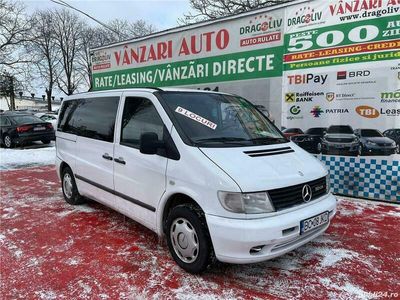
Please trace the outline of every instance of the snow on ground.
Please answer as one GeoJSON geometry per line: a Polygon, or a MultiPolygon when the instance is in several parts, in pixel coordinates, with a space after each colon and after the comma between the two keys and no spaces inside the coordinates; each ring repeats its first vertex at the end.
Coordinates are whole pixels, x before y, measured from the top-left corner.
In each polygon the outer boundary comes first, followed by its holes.
{"type": "Polygon", "coordinates": [[[36,148],[37,144],[27,149],[20,148],[10,149],[0,148],[0,170],[6,170],[37,166],[48,165],[53,165],[55,162],[55,148],[53,143],[48,146],[43,146],[39,148],[36,148]]]}

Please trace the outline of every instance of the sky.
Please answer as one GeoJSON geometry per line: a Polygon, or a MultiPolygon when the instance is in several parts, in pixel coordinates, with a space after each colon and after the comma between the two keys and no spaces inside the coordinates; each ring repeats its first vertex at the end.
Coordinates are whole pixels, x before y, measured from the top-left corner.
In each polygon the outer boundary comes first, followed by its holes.
{"type": "MultiPolygon", "coordinates": [[[[118,18],[134,21],[138,19],[143,19],[154,25],[158,30],[162,30],[178,26],[177,19],[190,10],[189,1],[187,0],[101,0],[64,0],[69,4],[85,12],[103,22],[113,19],[118,18]]],[[[63,6],[54,3],[49,0],[23,0],[29,14],[33,12],[37,9],[56,8],[63,8],[63,6]]],[[[95,22],[82,15],[89,23],[95,22]]]]}
{"type": "MultiPolygon", "coordinates": [[[[100,21],[105,22],[117,18],[125,19],[129,21],[134,21],[140,19],[144,20],[155,26],[157,31],[163,30],[178,26],[177,20],[190,10],[189,0],[101,0],[63,0],[78,9],[83,11],[100,21]]],[[[65,7],[54,3],[49,0],[20,0],[25,4],[26,8],[27,14],[31,14],[37,9],[60,8],[65,7]]],[[[97,25],[93,20],[77,12],[78,14],[90,24],[97,25]]],[[[65,96],[61,92],[55,89],[52,94],[57,98],[65,96]]],[[[36,94],[43,94],[43,87],[36,85],[36,94]]]]}

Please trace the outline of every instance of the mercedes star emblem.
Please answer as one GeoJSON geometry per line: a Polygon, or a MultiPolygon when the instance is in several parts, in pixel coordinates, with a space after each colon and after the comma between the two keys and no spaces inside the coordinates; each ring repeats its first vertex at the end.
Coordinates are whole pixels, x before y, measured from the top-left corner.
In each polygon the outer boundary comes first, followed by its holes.
{"type": "Polygon", "coordinates": [[[312,196],[312,190],[310,186],[308,185],[304,185],[302,191],[302,197],[304,202],[309,202],[311,200],[312,196]]]}

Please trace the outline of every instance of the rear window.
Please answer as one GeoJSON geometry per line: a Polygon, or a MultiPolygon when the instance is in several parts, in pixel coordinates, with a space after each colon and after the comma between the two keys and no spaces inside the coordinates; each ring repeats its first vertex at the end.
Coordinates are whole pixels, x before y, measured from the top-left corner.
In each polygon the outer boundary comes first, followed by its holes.
{"type": "Polygon", "coordinates": [[[311,128],[307,130],[306,133],[308,134],[323,135],[326,130],[326,128],[311,128]]]}
{"type": "Polygon", "coordinates": [[[379,131],[371,129],[365,129],[361,130],[361,136],[366,137],[382,137],[382,135],[379,131]]]}
{"type": "Polygon", "coordinates": [[[303,133],[301,129],[297,128],[289,128],[287,129],[286,129],[282,132],[287,133],[303,133]]]}
{"type": "Polygon", "coordinates": [[[81,136],[104,141],[111,142],[113,141],[116,115],[119,101],[119,97],[104,97],[100,98],[91,98],[78,100],[74,100],[65,102],[61,110],[59,120],[59,131],[75,134],[81,136]]]}
{"type": "Polygon", "coordinates": [[[331,126],[330,128],[329,126],[327,133],[339,133],[348,134],[352,134],[354,133],[352,128],[349,126],[331,126]]]}
{"type": "Polygon", "coordinates": [[[35,116],[29,115],[23,115],[19,116],[13,116],[10,118],[18,124],[27,124],[31,123],[44,122],[41,119],[35,116]]]}

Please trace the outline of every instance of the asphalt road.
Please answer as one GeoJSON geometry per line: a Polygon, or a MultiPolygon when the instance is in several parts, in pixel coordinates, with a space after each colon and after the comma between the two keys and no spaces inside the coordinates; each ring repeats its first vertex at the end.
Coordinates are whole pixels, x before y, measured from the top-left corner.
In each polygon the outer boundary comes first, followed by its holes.
{"type": "Polygon", "coordinates": [[[0,283],[0,299],[7,299],[294,299],[372,299],[379,295],[387,295],[386,299],[400,297],[400,237],[399,233],[400,215],[400,206],[363,201],[339,200],[338,213],[327,232],[321,237],[308,244],[277,259],[253,265],[230,265],[218,263],[204,274],[196,276],[184,272],[173,262],[164,243],[158,240],[157,236],[146,228],[99,204],[94,203],[73,207],[64,202],[53,165],[15,170],[0,171],[1,220],[0,247],[1,276],[0,283]]]}

